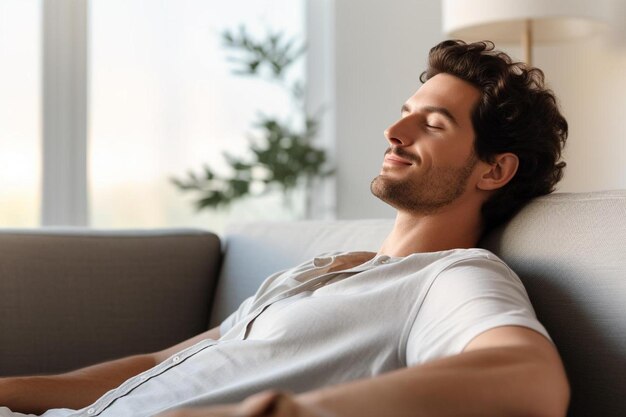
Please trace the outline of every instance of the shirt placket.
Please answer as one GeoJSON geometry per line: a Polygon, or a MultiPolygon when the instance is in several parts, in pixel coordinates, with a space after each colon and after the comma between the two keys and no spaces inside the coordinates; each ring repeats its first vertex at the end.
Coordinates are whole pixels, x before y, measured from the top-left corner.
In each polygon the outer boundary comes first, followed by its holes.
{"type": "Polygon", "coordinates": [[[134,390],[151,379],[159,376],[200,352],[215,346],[218,342],[213,340],[201,342],[169,358],[158,365],[128,380],[114,390],[110,391],[89,407],[81,410],[72,416],[80,416],[91,417],[99,416],[117,400],[129,394],[134,390]]]}
{"type": "MultiPolygon", "coordinates": [[[[325,273],[317,277],[306,281],[277,295],[256,309],[249,317],[237,337],[238,339],[245,340],[249,333],[252,324],[265,310],[273,304],[287,298],[308,290],[314,290],[321,287],[335,276],[345,274],[351,276],[357,273],[373,268],[381,263],[378,261],[370,263],[370,261],[350,269],[325,273]]],[[[306,271],[302,274],[310,273],[310,271],[306,271]]],[[[333,267],[331,263],[327,268],[333,267]]]]}

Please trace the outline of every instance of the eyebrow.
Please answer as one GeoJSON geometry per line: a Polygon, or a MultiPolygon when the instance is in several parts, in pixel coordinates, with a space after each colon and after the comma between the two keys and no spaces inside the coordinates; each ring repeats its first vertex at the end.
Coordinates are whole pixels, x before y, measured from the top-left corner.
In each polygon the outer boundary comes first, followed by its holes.
{"type": "MultiPolygon", "coordinates": [[[[458,122],[449,110],[444,107],[430,106],[424,106],[419,110],[429,113],[436,113],[440,114],[450,120],[454,125],[459,126],[458,122]]],[[[410,112],[409,108],[405,103],[401,109],[401,113],[410,112]]]]}

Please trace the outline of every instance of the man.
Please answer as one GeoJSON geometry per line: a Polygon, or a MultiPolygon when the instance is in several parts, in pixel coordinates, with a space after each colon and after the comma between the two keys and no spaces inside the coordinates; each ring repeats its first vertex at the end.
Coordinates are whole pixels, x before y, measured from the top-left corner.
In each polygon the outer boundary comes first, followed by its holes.
{"type": "MultiPolygon", "coordinates": [[[[15,411],[46,412],[44,416],[149,416],[165,410],[168,416],[295,416],[302,417],[353,416],[564,416],[569,399],[569,388],[558,353],[535,315],[519,279],[493,254],[475,247],[482,234],[510,217],[532,197],[552,192],[565,164],[558,161],[567,135],[567,123],[559,113],[553,94],[544,88],[542,72],[512,63],[507,55],[493,51],[490,43],[465,44],[459,41],[445,41],[431,49],[423,86],[402,106],[401,118],[384,132],[389,145],[380,174],[371,182],[372,193],[398,210],[395,225],[377,254],[360,252],[328,254],[268,278],[254,296],[246,300],[221,326],[164,351],[127,358],[52,377],[15,378],[0,380],[0,403],[15,411]]],[[[18,415],[0,407],[1,417],[18,415]]]]}

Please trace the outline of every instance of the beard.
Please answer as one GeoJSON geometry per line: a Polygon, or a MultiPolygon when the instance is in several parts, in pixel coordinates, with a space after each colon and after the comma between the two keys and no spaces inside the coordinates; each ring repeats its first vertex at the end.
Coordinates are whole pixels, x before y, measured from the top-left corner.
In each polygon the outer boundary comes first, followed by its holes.
{"type": "MultiPolygon", "coordinates": [[[[431,167],[425,174],[418,176],[408,176],[399,180],[382,174],[373,179],[370,187],[372,194],[398,210],[419,214],[431,214],[450,204],[463,194],[474,167],[479,160],[473,152],[461,167],[431,167]]],[[[418,163],[418,158],[409,154],[401,148],[395,148],[392,153],[418,163]]],[[[393,151],[390,147],[385,154],[393,151]]]]}

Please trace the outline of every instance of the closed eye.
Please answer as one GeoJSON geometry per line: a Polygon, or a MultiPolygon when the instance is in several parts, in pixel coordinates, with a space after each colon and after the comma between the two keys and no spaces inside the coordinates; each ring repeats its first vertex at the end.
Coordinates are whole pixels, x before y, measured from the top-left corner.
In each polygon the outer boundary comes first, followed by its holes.
{"type": "Polygon", "coordinates": [[[431,116],[430,117],[426,117],[423,121],[427,128],[433,130],[443,130],[445,127],[447,125],[440,120],[439,121],[439,117],[435,117],[431,116]]]}

